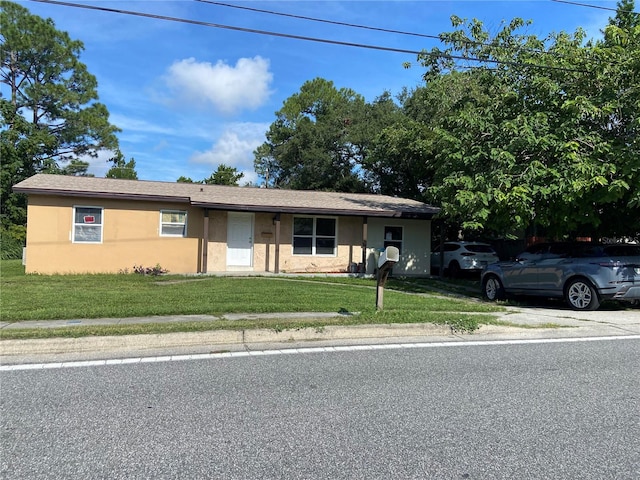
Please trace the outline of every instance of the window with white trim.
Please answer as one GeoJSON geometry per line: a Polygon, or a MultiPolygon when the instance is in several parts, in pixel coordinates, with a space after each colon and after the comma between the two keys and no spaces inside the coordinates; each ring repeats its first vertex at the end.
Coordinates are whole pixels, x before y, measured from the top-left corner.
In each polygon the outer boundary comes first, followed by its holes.
{"type": "Polygon", "coordinates": [[[74,206],[73,211],[73,230],[72,243],[102,243],[103,233],[103,207],[74,206]]]}
{"type": "Polygon", "coordinates": [[[187,216],[187,211],[169,210],[161,210],[160,215],[160,236],[184,237],[186,236],[187,216]]]}
{"type": "Polygon", "coordinates": [[[293,222],[293,255],[300,255],[327,256],[336,254],[337,238],[337,222],[336,218],[319,217],[294,217],[293,222]]]}
{"type": "Polygon", "coordinates": [[[384,226],[384,247],[392,246],[397,247],[400,255],[402,253],[403,233],[403,226],[384,226]]]}

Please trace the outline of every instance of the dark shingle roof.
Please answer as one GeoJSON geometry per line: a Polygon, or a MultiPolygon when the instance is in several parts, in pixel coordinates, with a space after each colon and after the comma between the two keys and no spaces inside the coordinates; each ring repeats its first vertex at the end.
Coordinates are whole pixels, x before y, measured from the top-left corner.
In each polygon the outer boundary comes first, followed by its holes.
{"type": "Polygon", "coordinates": [[[38,174],[17,184],[13,188],[15,192],[31,194],[156,201],[182,202],[201,207],[220,210],[284,213],[306,213],[311,214],[419,218],[428,219],[439,212],[438,208],[417,201],[382,195],[272,189],[181,183],[114,179],[42,174],[38,174]]]}

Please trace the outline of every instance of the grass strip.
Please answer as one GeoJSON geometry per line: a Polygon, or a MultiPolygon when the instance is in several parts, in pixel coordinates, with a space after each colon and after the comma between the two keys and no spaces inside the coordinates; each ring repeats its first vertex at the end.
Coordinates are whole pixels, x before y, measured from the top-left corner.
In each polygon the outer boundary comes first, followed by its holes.
{"type": "Polygon", "coordinates": [[[230,330],[237,331],[255,329],[267,329],[277,332],[310,328],[320,329],[330,326],[343,326],[391,324],[428,323],[449,325],[453,331],[464,332],[472,332],[482,323],[492,323],[494,317],[490,315],[457,313],[448,312],[435,315],[421,317],[421,321],[410,321],[406,315],[398,316],[397,314],[359,315],[350,316],[346,322],[344,317],[325,318],[289,319],[285,318],[262,320],[228,320],[181,322],[165,322],[138,324],[101,325],[91,326],[77,326],[49,328],[0,329],[0,339],[8,340],[63,338],[77,338],[93,336],[109,336],[197,332],[224,330],[230,330]]]}

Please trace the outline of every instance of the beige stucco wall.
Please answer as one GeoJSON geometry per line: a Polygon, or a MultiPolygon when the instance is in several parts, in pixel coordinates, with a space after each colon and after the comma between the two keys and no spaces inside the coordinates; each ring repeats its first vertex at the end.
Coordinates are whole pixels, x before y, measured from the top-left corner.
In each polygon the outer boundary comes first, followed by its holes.
{"type": "Polygon", "coordinates": [[[158,264],[172,273],[193,273],[198,271],[199,251],[203,228],[202,211],[181,203],[113,200],[30,195],[27,214],[28,221],[26,253],[26,272],[47,274],[90,273],[118,272],[127,269],[131,271],[134,265],[150,267],[158,264]],[[103,207],[103,241],[99,244],[72,243],[73,206],[103,207]],[[160,225],[160,213],[162,209],[187,210],[187,238],[161,237],[159,233],[160,225]]]}
{"type": "MultiPolygon", "coordinates": [[[[362,217],[331,217],[337,218],[338,240],[338,250],[336,255],[330,256],[293,255],[292,238],[293,215],[281,215],[280,242],[280,258],[279,267],[281,273],[301,273],[320,272],[324,273],[347,272],[351,263],[360,263],[362,258],[362,217]]],[[[251,271],[260,272],[275,272],[275,239],[276,228],[273,219],[274,213],[256,213],[253,217],[253,259],[251,271]]],[[[209,211],[209,234],[207,272],[211,273],[228,271],[226,263],[226,246],[228,213],[219,211],[209,211]]]]}
{"type": "Polygon", "coordinates": [[[403,227],[403,242],[399,263],[392,268],[395,275],[420,276],[430,273],[431,227],[431,221],[403,219],[389,219],[369,218],[368,225],[367,261],[366,273],[373,274],[377,267],[377,250],[384,249],[384,226],[403,227]]]}
{"type": "Polygon", "coordinates": [[[218,272],[226,272],[226,249],[227,227],[227,212],[217,211],[209,211],[209,235],[207,247],[207,273],[218,272]]]}
{"type": "MultiPolygon", "coordinates": [[[[26,259],[26,272],[47,274],[92,273],[115,273],[126,270],[131,271],[135,265],[152,267],[158,264],[172,273],[196,273],[200,271],[204,230],[204,211],[183,203],[96,199],[91,198],[29,195],[26,259]],[[73,206],[103,207],[103,241],[99,244],[72,243],[73,206]],[[160,210],[187,210],[187,234],[185,238],[160,236],[160,210]]],[[[279,268],[281,273],[348,273],[353,265],[362,263],[363,217],[337,217],[338,246],[336,256],[293,255],[292,236],[293,215],[282,214],[280,226],[280,255],[279,268]]],[[[384,246],[384,226],[402,226],[404,234],[401,260],[393,270],[395,274],[422,275],[429,273],[430,259],[431,222],[422,220],[404,220],[368,218],[368,243],[366,255],[366,273],[373,274],[375,269],[376,251],[384,246]]],[[[276,255],[274,213],[254,213],[253,220],[252,266],[242,270],[258,272],[274,272],[276,255]]],[[[227,267],[227,212],[210,210],[207,251],[207,273],[234,271],[238,269],[227,267]]]]}

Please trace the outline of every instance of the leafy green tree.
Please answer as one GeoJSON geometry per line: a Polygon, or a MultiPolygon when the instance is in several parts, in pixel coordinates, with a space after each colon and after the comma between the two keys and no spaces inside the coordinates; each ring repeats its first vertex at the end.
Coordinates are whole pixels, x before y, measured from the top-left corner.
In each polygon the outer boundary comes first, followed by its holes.
{"type": "Polygon", "coordinates": [[[376,179],[379,192],[383,194],[415,199],[423,199],[426,190],[431,186],[435,173],[432,160],[434,153],[434,141],[432,131],[423,123],[405,117],[402,121],[383,129],[375,138],[367,164],[371,176],[376,179]]]}
{"type": "Polygon", "coordinates": [[[14,184],[38,172],[84,174],[88,163],[78,160],[83,156],[96,156],[99,150],[116,150],[118,145],[116,136],[117,128],[109,123],[107,107],[97,102],[97,80],[78,59],[83,47],[82,42],[70,39],[68,33],[57,30],[51,18],[46,20],[31,14],[23,6],[7,1],[0,1],[0,51],[1,65],[0,78],[9,93],[8,98],[0,97],[0,140],[2,160],[0,175],[2,225],[25,224],[25,198],[12,193],[11,189],[14,184]]]}
{"type": "Polygon", "coordinates": [[[633,0],[623,0],[617,3],[618,9],[615,17],[609,19],[609,23],[604,31],[604,39],[595,45],[594,54],[603,66],[603,88],[595,92],[597,101],[599,120],[598,125],[608,146],[608,156],[616,158],[616,176],[622,179],[626,185],[611,201],[600,205],[600,217],[602,221],[599,230],[605,235],[636,235],[640,240],[640,149],[640,60],[640,16],[635,12],[635,4],[633,0]]]}
{"type": "Polygon", "coordinates": [[[224,164],[220,164],[217,169],[209,178],[205,179],[202,183],[208,184],[223,185],[228,185],[237,186],[239,181],[244,177],[243,173],[238,171],[235,167],[231,167],[224,164]]]}
{"type": "Polygon", "coordinates": [[[244,177],[244,173],[238,171],[235,167],[231,167],[224,164],[220,164],[215,172],[214,172],[206,179],[195,181],[189,177],[182,176],[177,179],[177,183],[192,183],[199,184],[222,185],[237,186],[240,180],[244,177]]]}
{"type": "Polygon", "coordinates": [[[283,179],[284,175],[278,161],[274,156],[274,147],[271,143],[267,142],[259,146],[254,152],[254,168],[257,174],[264,179],[264,184],[266,188],[278,188],[280,180],[283,179]]]}
{"type": "Polygon", "coordinates": [[[469,23],[453,16],[455,31],[441,36],[450,46],[447,50],[426,52],[420,57],[427,69],[424,95],[434,98],[442,85],[448,85],[453,98],[443,100],[449,110],[429,119],[429,108],[423,118],[435,143],[432,159],[435,176],[427,198],[443,206],[446,214],[460,222],[465,228],[503,233],[537,225],[552,235],[611,234],[615,230],[628,230],[638,223],[637,207],[639,179],[637,139],[638,65],[637,28],[619,30],[615,25],[606,28],[607,36],[616,34],[618,41],[624,41],[626,49],[613,48],[605,42],[597,45],[584,43],[584,33],[580,29],[572,35],[561,32],[542,39],[517,32],[528,23],[516,18],[492,37],[476,19],[469,23]],[[616,226],[607,219],[607,211],[623,222],[616,226]],[[474,59],[463,65],[453,57],[474,59]]]}
{"type": "Polygon", "coordinates": [[[138,179],[137,173],[135,169],[135,161],[132,157],[127,163],[123,154],[118,150],[115,156],[108,160],[114,164],[107,172],[105,176],[107,178],[112,178],[136,180],[138,179]]]}
{"type": "Polygon", "coordinates": [[[353,156],[353,162],[357,166],[359,176],[364,180],[366,190],[379,193],[404,196],[415,198],[414,188],[405,189],[404,186],[413,184],[414,172],[408,172],[403,168],[406,164],[400,158],[394,157],[393,146],[387,143],[392,135],[387,129],[397,126],[403,129],[407,120],[398,102],[387,91],[369,103],[359,104],[357,110],[358,121],[352,124],[349,133],[349,140],[353,156]],[[405,176],[410,173],[409,177],[405,176]]]}
{"type": "MultiPolygon", "coordinates": [[[[617,2],[617,9],[615,17],[609,19],[609,25],[619,29],[629,31],[639,26],[640,24],[640,15],[635,12],[635,0],[621,0],[617,2]]],[[[606,37],[604,42],[607,42],[606,37]]]]}
{"type": "Polygon", "coordinates": [[[87,173],[89,162],[82,161],[77,159],[71,159],[67,164],[60,168],[58,173],[63,175],[76,176],[87,176],[92,177],[95,175],[87,173]]]}
{"type": "Polygon", "coordinates": [[[195,182],[189,177],[180,176],[176,181],[178,183],[203,183],[201,182],[195,182]]]}
{"type": "Polygon", "coordinates": [[[378,133],[374,135],[366,165],[371,174],[375,178],[381,193],[420,200],[429,200],[427,193],[436,176],[435,164],[437,132],[437,127],[464,98],[476,98],[479,93],[475,80],[467,72],[453,72],[449,74],[434,75],[427,86],[418,87],[409,92],[406,88],[399,96],[401,108],[388,109],[386,121],[375,126],[378,133]]]}
{"type": "Polygon", "coordinates": [[[283,188],[307,190],[366,191],[365,181],[360,173],[363,152],[353,140],[352,133],[357,125],[364,121],[365,103],[364,98],[348,88],[337,89],[331,81],[317,78],[303,84],[300,91],[287,99],[276,115],[276,119],[267,133],[267,141],[255,151],[254,165],[257,172],[266,176],[269,184],[283,188]]]}

